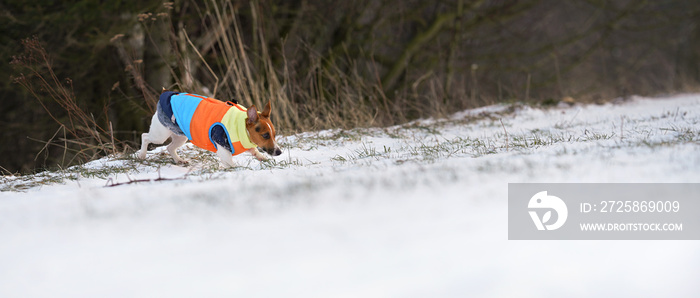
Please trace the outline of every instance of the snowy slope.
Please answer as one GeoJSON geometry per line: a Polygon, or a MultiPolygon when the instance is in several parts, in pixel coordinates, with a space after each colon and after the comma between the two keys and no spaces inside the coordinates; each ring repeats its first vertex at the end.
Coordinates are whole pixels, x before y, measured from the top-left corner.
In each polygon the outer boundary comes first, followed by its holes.
{"type": "Polygon", "coordinates": [[[524,106],[493,106],[461,112],[448,119],[418,121],[405,125],[380,129],[333,130],[287,136],[279,140],[285,152],[273,161],[262,164],[245,155],[234,158],[241,167],[227,170],[219,168],[215,156],[187,145],[179,150],[190,163],[186,166],[172,164],[162,147],[151,151],[146,162],[139,162],[129,158],[106,158],[57,173],[44,173],[28,177],[2,177],[0,197],[0,297],[594,297],[699,297],[700,243],[696,241],[507,241],[507,183],[516,182],[700,182],[700,94],[653,99],[639,98],[615,105],[541,109],[524,106]],[[128,181],[158,178],[162,181],[132,183],[128,181]]]}

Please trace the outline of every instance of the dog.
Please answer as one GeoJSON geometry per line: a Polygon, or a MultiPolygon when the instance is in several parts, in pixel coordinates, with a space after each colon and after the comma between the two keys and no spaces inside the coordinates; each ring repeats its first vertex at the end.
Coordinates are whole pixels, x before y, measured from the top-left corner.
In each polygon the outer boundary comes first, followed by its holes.
{"type": "Polygon", "coordinates": [[[254,104],[247,109],[237,103],[229,101],[225,102],[195,94],[175,92],[164,90],[158,101],[156,113],[152,116],[149,132],[141,135],[141,147],[137,154],[138,159],[145,160],[148,144],[162,144],[170,137],[172,142],[167,146],[167,150],[176,163],[188,163],[177,154],[176,149],[183,145],[189,140],[196,146],[209,151],[215,152],[225,167],[236,167],[232,157],[247,151],[261,161],[269,159],[257,150],[260,148],[271,156],[279,156],[282,152],[275,139],[276,134],[274,126],[270,120],[271,106],[269,101],[262,112],[258,112],[254,104]]]}

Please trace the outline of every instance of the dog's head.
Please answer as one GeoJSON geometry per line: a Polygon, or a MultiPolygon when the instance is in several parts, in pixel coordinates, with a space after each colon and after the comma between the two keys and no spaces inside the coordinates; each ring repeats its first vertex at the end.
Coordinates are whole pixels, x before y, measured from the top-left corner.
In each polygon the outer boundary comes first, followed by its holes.
{"type": "Polygon", "coordinates": [[[258,112],[256,107],[254,105],[247,109],[247,113],[246,128],[249,134],[251,141],[257,145],[261,149],[272,156],[279,156],[282,152],[275,139],[276,135],[274,126],[270,120],[271,106],[269,101],[262,112],[258,112]]]}

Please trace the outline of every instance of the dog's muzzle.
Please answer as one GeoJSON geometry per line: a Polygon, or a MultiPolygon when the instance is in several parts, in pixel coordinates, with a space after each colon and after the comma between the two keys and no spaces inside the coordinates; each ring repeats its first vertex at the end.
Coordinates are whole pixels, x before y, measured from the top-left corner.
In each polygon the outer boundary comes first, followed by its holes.
{"type": "Polygon", "coordinates": [[[278,156],[282,154],[282,150],[279,148],[273,148],[269,149],[265,149],[265,152],[272,156],[278,156]]]}

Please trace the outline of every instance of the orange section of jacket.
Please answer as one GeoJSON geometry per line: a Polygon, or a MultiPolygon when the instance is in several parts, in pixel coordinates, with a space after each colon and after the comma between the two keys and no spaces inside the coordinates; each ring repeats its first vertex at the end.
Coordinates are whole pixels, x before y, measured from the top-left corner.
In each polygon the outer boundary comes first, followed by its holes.
{"type": "Polygon", "coordinates": [[[247,151],[248,149],[243,146],[240,141],[238,141],[232,143],[233,149],[232,147],[233,153],[231,154],[236,155],[237,155],[247,151]]]}
{"type": "Polygon", "coordinates": [[[192,138],[191,142],[198,147],[211,151],[216,152],[217,150],[215,146],[211,141],[209,135],[210,129],[213,124],[221,121],[221,120],[231,106],[221,101],[214,99],[196,95],[188,94],[202,99],[203,100],[199,103],[190,123],[190,129],[192,138]]]}

